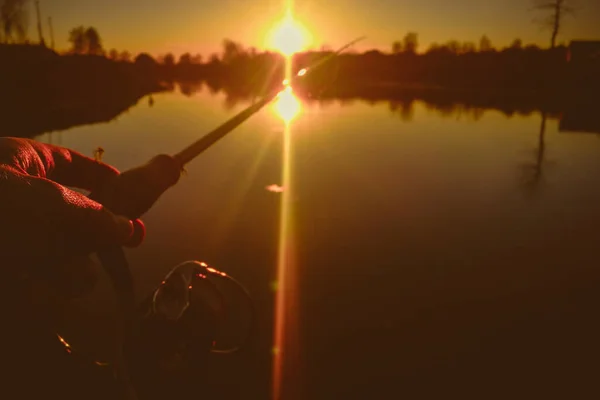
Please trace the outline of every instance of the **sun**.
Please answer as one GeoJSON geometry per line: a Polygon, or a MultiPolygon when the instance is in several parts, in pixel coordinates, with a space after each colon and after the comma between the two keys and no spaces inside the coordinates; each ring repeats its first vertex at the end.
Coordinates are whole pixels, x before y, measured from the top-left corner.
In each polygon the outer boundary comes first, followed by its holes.
{"type": "Polygon", "coordinates": [[[311,35],[303,26],[292,17],[291,13],[288,13],[272,30],[269,36],[269,47],[272,47],[286,56],[290,56],[293,54],[306,48],[311,40],[311,35]]]}

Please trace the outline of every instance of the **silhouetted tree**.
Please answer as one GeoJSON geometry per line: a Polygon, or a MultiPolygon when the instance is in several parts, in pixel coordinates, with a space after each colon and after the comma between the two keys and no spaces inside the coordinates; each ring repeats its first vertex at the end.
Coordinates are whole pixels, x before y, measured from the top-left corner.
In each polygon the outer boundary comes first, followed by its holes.
{"type": "Polygon", "coordinates": [[[90,26],[85,32],[85,40],[87,44],[87,54],[96,55],[101,55],[105,53],[103,48],[101,39],[96,29],[90,26]]]}
{"type": "Polygon", "coordinates": [[[445,47],[447,50],[448,51],[453,54],[459,54],[461,47],[460,43],[456,40],[451,40],[446,43],[445,47]]]}
{"type": "Polygon", "coordinates": [[[477,51],[475,43],[471,42],[465,42],[462,44],[461,53],[465,54],[466,53],[472,53],[477,51]]]}
{"type": "Polygon", "coordinates": [[[178,64],[183,65],[188,65],[192,63],[192,57],[190,53],[185,53],[181,55],[180,56],[178,63],[178,64]]]}
{"type": "Polygon", "coordinates": [[[552,48],[556,47],[556,39],[562,27],[562,23],[565,16],[574,12],[574,8],[568,4],[571,2],[568,0],[533,0],[533,6],[535,10],[544,11],[548,14],[546,17],[539,21],[542,27],[551,30],[551,40],[550,47],[552,48]]]}
{"type": "Polygon", "coordinates": [[[209,64],[218,64],[222,61],[219,58],[218,54],[214,53],[210,56],[209,60],[209,64]]]}
{"type": "Polygon", "coordinates": [[[111,49],[108,53],[108,58],[115,61],[119,59],[119,54],[117,50],[115,49],[111,49]]]}
{"type": "Polygon", "coordinates": [[[128,51],[124,51],[120,53],[119,58],[121,61],[126,62],[130,62],[131,60],[131,55],[128,51]]]}
{"type": "Polygon", "coordinates": [[[439,52],[440,48],[440,46],[439,44],[434,42],[433,44],[432,42],[426,52],[427,53],[434,53],[439,52]]]}
{"type": "Polygon", "coordinates": [[[191,62],[194,64],[201,64],[203,59],[202,55],[201,54],[197,54],[193,56],[192,57],[191,62]]]}
{"type": "Polygon", "coordinates": [[[152,67],[156,65],[157,64],[154,58],[148,54],[146,53],[141,53],[136,56],[134,61],[136,65],[143,67],[152,67]]]}
{"type": "Polygon", "coordinates": [[[403,46],[404,52],[414,54],[417,52],[418,46],[418,34],[414,32],[408,32],[403,39],[403,46]]]}
{"type": "Polygon", "coordinates": [[[370,50],[364,53],[364,56],[375,58],[378,58],[384,55],[382,52],[376,49],[372,49],[374,50],[370,50]]]}
{"type": "Polygon", "coordinates": [[[82,25],[78,27],[74,28],[69,32],[69,38],[68,40],[71,44],[71,52],[75,54],[84,54],[86,50],[86,44],[85,29],[82,25]]]}
{"type": "Polygon", "coordinates": [[[534,44],[530,44],[526,46],[525,46],[524,50],[526,51],[533,52],[541,51],[541,48],[538,46],[534,44]]]}
{"type": "Polygon", "coordinates": [[[523,45],[522,40],[518,38],[511,43],[510,48],[513,49],[519,50],[522,49],[523,45]]]}
{"type": "Polygon", "coordinates": [[[71,44],[71,53],[77,54],[103,55],[104,51],[101,39],[96,29],[92,27],[87,28],[80,26],[72,29],[69,33],[69,41],[71,44]]]}
{"type": "Polygon", "coordinates": [[[29,14],[25,8],[26,0],[0,0],[0,22],[3,39],[6,43],[13,42],[24,42],[26,39],[29,21],[29,14]]]}
{"type": "Polygon", "coordinates": [[[244,52],[243,46],[240,44],[233,41],[229,39],[223,39],[223,49],[222,62],[226,64],[230,64],[234,60],[240,57],[244,52]]]}
{"type": "Polygon", "coordinates": [[[479,50],[482,52],[488,52],[493,50],[493,47],[491,41],[487,36],[488,35],[483,35],[480,40],[479,45],[479,50]]]}
{"type": "Polygon", "coordinates": [[[162,58],[162,63],[166,66],[173,66],[175,63],[175,57],[172,53],[168,53],[163,57],[162,58]]]}
{"type": "Polygon", "coordinates": [[[402,52],[402,42],[398,41],[394,41],[392,44],[392,54],[398,54],[402,52]]]}

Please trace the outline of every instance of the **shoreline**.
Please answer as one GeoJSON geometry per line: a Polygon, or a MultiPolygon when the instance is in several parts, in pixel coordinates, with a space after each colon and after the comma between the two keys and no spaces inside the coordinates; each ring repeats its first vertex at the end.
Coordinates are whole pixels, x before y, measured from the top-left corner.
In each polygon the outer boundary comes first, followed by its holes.
{"type": "MultiPolygon", "coordinates": [[[[110,121],[138,103],[143,97],[156,93],[174,91],[176,84],[184,95],[189,95],[202,86],[207,86],[211,93],[225,93],[228,102],[244,102],[259,97],[268,88],[275,88],[280,82],[281,67],[275,54],[257,64],[252,63],[227,65],[208,64],[164,66],[148,60],[132,62],[113,61],[101,56],[77,55],[62,55],[40,46],[0,45],[0,87],[4,88],[0,96],[0,135],[31,137],[76,126],[110,121]]],[[[481,54],[474,57],[443,57],[427,55],[398,56],[368,55],[345,55],[339,59],[343,67],[333,65],[335,76],[326,69],[317,71],[294,89],[299,98],[309,102],[318,101],[363,99],[369,102],[390,101],[390,107],[407,108],[414,101],[422,101],[436,108],[447,109],[457,106],[475,109],[496,109],[508,115],[519,113],[544,112],[550,116],[583,111],[598,116],[596,101],[600,79],[585,80],[590,76],[571,71],[566,63],[557,61],[541,74],[541,79],[519,86],[519,82],[532,71],[504,71],[505,76],[488,75],[481,66],[487,64],[491,55],[481,54]],[[415,59],[413,67],[403,66],[400,72],[393,70],[391,62],[415,59]],[[479,72],[472,77],[456,68],[464,64],[479,72]],[[360,75],[360,71],[371,68],[382,70],[381,74],[360,75]],[[432,76],[429,59],[441,62],[440,66],[432,76]],[[548,76],[561,77],[555,81],[547,80],[548,76]],[[423,69],[417,70],[414,65],[422,64],[423,69]],[[466,62],[471,58],[479,60],[466,62]],[[512,84],[504,84],[509,79],[512,84]]],[[[540,59],[559,59],[556,52],[541,52],[540,59]]],[[[302,67],[302,58],[311,58],[304,54],[295,61],[297,67],[302,67]]],[[[494,55],[511,60],[509,55],[494,55]]],[[[523,57],[534,57],[525,52],[523,57]]]]}

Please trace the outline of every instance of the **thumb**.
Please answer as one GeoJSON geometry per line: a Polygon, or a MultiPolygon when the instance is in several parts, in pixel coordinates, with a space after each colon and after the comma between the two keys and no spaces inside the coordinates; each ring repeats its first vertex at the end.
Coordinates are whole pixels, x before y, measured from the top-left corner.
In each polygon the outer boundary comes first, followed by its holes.
{"type": "MultiPolygon", "coordinates": [[[[64,199],[68,201],[57,204],[57,209],[61,209],[64,220],[65,234],[70,239],[74,246],[78,246],[81,251],[87,253],[111,246],[117,246],[136,247],[141,244],[145,236],[145,227],[141,220],[137,219],[132,220],[126,217],[115,214],[100,204],[76,192],[74,197],[72,193],[64,199]]],[[[78,249],[72,249],[78,253],[78,249]]]]}

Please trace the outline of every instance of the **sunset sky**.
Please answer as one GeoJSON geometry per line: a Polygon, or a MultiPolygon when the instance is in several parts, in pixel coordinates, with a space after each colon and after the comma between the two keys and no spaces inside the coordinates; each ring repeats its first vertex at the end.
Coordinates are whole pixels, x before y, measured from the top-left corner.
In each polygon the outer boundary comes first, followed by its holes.
{"type": "MultiPolygon", "coordinates": [[[[264,48],[269,30],[284,13],[285,0],[40,0],[44,34],[48,36],[47,18],[52,16],[57,49],[68,48],[67,36],[70,29],[79,25],[97,27],[106,49],[115,48],[136,53],[144,51],[157,55],[171,52],[178,54],[188,51],[207,55],[219,50],[222,38],[230,38],[249,46],[264,48]]],[[[388,51],[393,40],[402,38],[408,30],[419,33],[420,50],[424,50],[431,42],[444,42],[451,39],[477,42],[483,34],[487,34],[496,46],[508,45],[514,38],[519,37],[526,43],[535,43],[545,46],[549,43],[549,35],[532,22],[535,17],[543,15],[530,10],[531,0],[295,0],[293,9],[295,18],[313,35],[312,47],[317,48],[324,44],[337,47],[358,36],[366,35],[367,39],[356,49],[377,48],[388,51]]],[[[600,39],[600,0],[572,0],[579,11],[574,17],[568,17],[559,41],[575,39],[600,39]]],[[[37,39],[33,12],[28,33],[32,39],[37,39]]]]}

